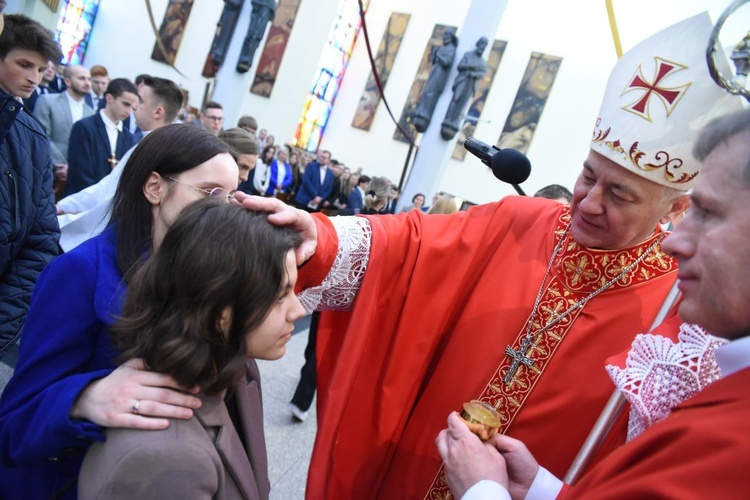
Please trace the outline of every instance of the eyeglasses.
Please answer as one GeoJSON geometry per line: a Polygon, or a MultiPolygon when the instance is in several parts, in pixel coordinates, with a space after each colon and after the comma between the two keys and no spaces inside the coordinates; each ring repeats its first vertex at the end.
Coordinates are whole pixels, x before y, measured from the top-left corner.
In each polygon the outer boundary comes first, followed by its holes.
{"type": "Polygon", "coordinates": [[[211,198],[215,198],[224,199],[228,203],[234,196],[234,192],[229,193],[224,189],[220,187],[216,187],[211,189],[200,188],[185,182],[169,176],[165,177],[170,180],[187,186],[193,189],[201,192],[211,198]]]}
{"type": "Polygon", "coordinates": [[[220,116],[216,116],[206,115],[204,113],[203,117],[210,120],[218,122],[223,122],[224,120],[224,118],[220,116]]]}

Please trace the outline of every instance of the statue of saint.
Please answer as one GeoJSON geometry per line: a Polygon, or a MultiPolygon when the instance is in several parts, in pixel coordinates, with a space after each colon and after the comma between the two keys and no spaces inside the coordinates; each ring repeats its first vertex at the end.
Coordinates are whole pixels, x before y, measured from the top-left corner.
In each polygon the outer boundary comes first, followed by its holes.
{"type": "Polygon", "coordinates": [[[464,110],[476,91],[477,81],[484,77],[487,69],[486,63],[482,58],[483,53],[488,44],[488,40],[483,36],[476,43],[475,49],[464,54],[458,65],[458,74],[455,79],[452,87],[453,95],[444,120],[441,125],[441,136],[446,140],[452,139],[460,128],[460,122],[464,110]]]}
{"type": "Polygon", "coordinates": [[[214,65],[221,66],[226,56],[227,49],[233,33],[236,22],[242,6],[243,0],[224,0],[224,7],[219,21],[217,25],[217,31],[211,55],[211,60],[214,65]]]}
{"type": "Polygon", "coordinates": [[[276,8],[276,2],[273,0],[251,0],[252,10],[250,24],[245,38],[242,47],[239,60],[236,69],[240,73],[244,73],[248,71],[252,65],[254,55],[262,39],[266,29],[266,25],[273,20],[276,8]]]}
{"type": "Polygon", "coordinates": [[[737,44],[730,56],[736,68],[736,75],[733,79],[734,83],[735,83],[742,88],[746,87],[747,76],[750,75],[750,32],[737,44]]]}
{"type": "Polygon", "coordinates": [[[457,42],[457,38],[453,30],[446,29],[443,34],[443,45],[433,47],[430,59],[433,65],[430,70],[426,83],[419,101],[412,116],[412,122],[415,128],[418,132],[423,133],[428,127],[438,99],[444,90],[455,57],[457,42]]]}

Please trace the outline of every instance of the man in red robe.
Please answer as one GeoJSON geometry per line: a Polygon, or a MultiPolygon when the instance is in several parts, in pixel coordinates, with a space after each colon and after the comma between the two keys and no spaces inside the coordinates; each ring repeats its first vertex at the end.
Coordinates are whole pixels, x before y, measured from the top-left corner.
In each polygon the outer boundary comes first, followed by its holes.
{"type": "MultiPolygon", "coordinates": [[[[308,498],[447,498],[449,494],[434,441],[444,424],[444,416],[474,398],[495,406],[502,416],[503,431],[522,438],[553,473],[564,474],[612,391],[611,383],[602,367],[608,357],[627,348],[637,332],[646,331],[676,277],[676,262],[661,251],[662,225],[684,212],[688,202],[684,193],[694,182],[698,165],[688,147],[711,111],[742,105],[710,82],[701,58],[712,26],[707,17],[694,18],[677,42],[662,33],[624,55],[613,72],[571,208],[542,199],[512,197],[449,216],[427,216],[413,212],[393,217],[314,218],[314,228],[306,215],[267,202],[239,197],[247,207],[284,211],[274,217],[317,234],[317,251],[300,271],[301,298],[309,309],[346,310],[322,318],[318,336],[319,427],[308,479],[308,498]],[[656,75],[634,78],[657,61],[656,75]]],[[[604,451],[625,440],[625,418],[604,451]]]]}
{"type": "MultiPolygon", "coordinates": [[[[603,460],[574,486],[564,486],[540,468],[521,442],[506,436],[498,436],[488,444],[483,444],[452,414],[448,429],[436,440],[448,472],[448,480],[456,496],[465,499],[503,498],[504,491],[496,490],[502,483],[514,498],[523,498],[531,490],[532,498],[554,498],[563,486],[562,495],[577,498],[739,498],[747,495],[747,472],[750,468],[750,440],[747,433],[747,423],[750,419],[750,311],[750,284],[746,278],[747,256],[750,252],[750,164],[750,109],[720,119],[709,125],[696,144],[696,156],[703,161],[702,173],[691,195],[694,205],[673,235],[664,240],[663,250],[680,260],[679,287],[684,295],[678,310],[681,318],[703,327],[730,342],[715,349],[714,358],[722,377],[673,409],[670,415],[603,460]],[[506,460],[510,479],[503,477],[506,460]]],[[[663,395],[678,395],[684,388],[685,377],[662,369],[660,390],[663,395]]],[[[665,361],[660,352],[641,353],[659,365],[665,361]]]]}

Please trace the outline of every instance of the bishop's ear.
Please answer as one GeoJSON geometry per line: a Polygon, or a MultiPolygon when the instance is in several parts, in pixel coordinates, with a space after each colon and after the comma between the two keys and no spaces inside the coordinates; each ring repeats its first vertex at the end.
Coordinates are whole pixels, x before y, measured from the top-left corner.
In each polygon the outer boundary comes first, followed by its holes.
{"type": "Polygon", "coordinates": [[[683,194],[674,199],[669,209],[660,220],[660,224],[666,224],[680,218],[690,206],[690,198],[688,194],[683,194]]]}

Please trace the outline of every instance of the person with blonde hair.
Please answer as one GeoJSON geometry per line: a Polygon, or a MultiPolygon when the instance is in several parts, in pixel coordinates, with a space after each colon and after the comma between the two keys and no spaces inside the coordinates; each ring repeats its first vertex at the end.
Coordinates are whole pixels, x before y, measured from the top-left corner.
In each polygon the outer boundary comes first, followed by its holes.
{"type": "Polygon", "coordinates": [[[390,183],[385,177],[372,177],[369,183],[368,190],[365,194],[363,207],[360,213],[365,214],[378,214],[386,204],[390,191],[390,183]]]}
{"type": "Polygon", "coordinates": [[[458,211],[458,206],[455,197],[448,195],[443,195],[436,200],[428,210],[426,214],[451,214],[458,211]]]}

